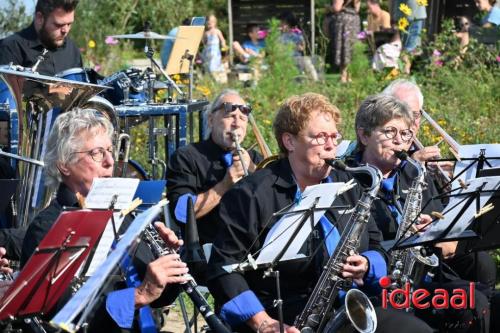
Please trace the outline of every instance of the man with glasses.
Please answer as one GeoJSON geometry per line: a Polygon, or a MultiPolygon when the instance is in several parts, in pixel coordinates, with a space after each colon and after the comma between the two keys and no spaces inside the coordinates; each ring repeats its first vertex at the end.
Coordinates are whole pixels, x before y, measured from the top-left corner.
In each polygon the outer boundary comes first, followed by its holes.
{"type": "MultiPolygon", "coordinates": [[[[114,165],[112,136],[113,128],[109,120],[92,109],[75,109],[60,115],[56,120],[49,136],[44,162],[44,169],[47,186],[58,191],[49,206],[39,213],[30,223],[24,239],[20,264],[24,266],[37,247],[54,223],[64,207],[79,207],[78,195],[85,198],[90,190],[94,178],[111,177],[114,165]]],[[[186,282],[187,278],[183,276],[188,270],[185,263],[181,262],[177,254],[168,255],[155,259],[150,249],[141,241],[133,255],[132,261],[142,282],[137,288],[127,288],[123,282],[111,283],[115,291],[108,291],[106,300],[96,312],[89,328],[89,332],[105,331],[110,332],[119,327],[136,330],[138,323],[134,319],[138,309],[153,302],[158,306],[169,305],[180,289],[175,284],[186,282]]],[[[182,245],[173,232],[160,223],[155,224],[160,236],[164,239],[167,245],[175,249],[182,245]]],[[[121,235],[131,221],[126,219],[118,231],[121,235]]]]}
{"type": "MultiPolygon", "coordinates": [[[[236,332],[279,332],[278,313],[273,301],[277,298],[275,278],[263,278],[264,268],[260,268],[243,273],[227,271],[227,265],[238,264],[245,260],[247,253],[255,254],[262,248],[270,230],[280,220],[273,213],[284,211],[298,203],[306,187],[331,182],[347,182],[353,176],[346,172],[332,169],[324,160],[336,158],[336,150],[341,138],[338,127],[341,120],[340,111],[323,96],[315,93],[308,93],[298,96],[292,96],[281,105],[275,118],[273,128],[280,151],[280,158],[240,182],[223,196],[217,217],[221,220],[210,259],[208,270],[209,287],[216,301],[221,304],[221,316],[236,332]]],[[[342,233],[349,225],[349,213],[344,214],[338,209],[331,209],[319,220],[299,251],[304,256],[293,260],[280,262],[276,268],[280,274],[280,287],[286,333],[298,332],[297,328],[292,326],[296,317],[304,308],[320,275],[326,261],[335,249],[342,233]]],[[[373,220],[369,220],[366,229],[359,237],[360,245],[358,253],[351,253],[343,266],[342,276],[353,280],[364,292],[379,296],[378,279],[386,273],[385,253],[380,246],[380,234],[373,220]]],[[[431,332],[427,325],[405,312],[377,308],[378,332],[393,332],[402,327],[408,332],[431,332]]],[[[362,187],[358,184],[354,188],[339,195],[333,205],[337,207],[353,207],[361,196],[362,187]]]]}
{"type": "MultiPolygon", "coordinates": [[[[464,253],[460,242],[448,242],[446,246],[443,250],[447,259],[446,263],[452,267],[463,279],[482,283],[493,289],[495,285],[496,277],[496,266],[490,255],[485,251],[478,252],[475,254],[470,253],[466,254],[464,253]]],[[[404,79],[400,79],[392,82],[389,86],[384,89],[383,93],[393,96],[406,103],[413,114],[415,135],[417,135],[420,127],[424,98],[420,89],[415,83],[404,79]]],[[[408,147],[403,149],[409,150],[411,157],[418,161],[423,162],[440,157],[440,149],[436,146],[431,146],[418,150],[410,140],[408,147]]],[[[437,179],[442,176],[438,174],[436,169],[431,163],[428,167],[429,172],[433,177],[437,184],[443,184],[442,180],[437,179]]],[[[442,169],[446,172],[452,173],[453,162],[438,162],[442,169]]]]}
{"type": "Polygon", "coordinates": [[[207,110],[208,134],[207,139],[179,148],[169,160],[166,176],[167,182],[167,196],[170,202],[170,207],[172,215],[184,231],[188,198],[192,198],[194,205],[194,211],[197,222],[201,244],[211,243],[215,237],[218,221],[214,216],[214,212],[218,205],[222,196],[236,183],[244,177],[245,169],[250,173],[254,172],[257,164],[261,161],[261,156],[253,150],[242,149],[241,153],[242,161],[237,153],[235,139],[241,145],[247,133],[248,118],[251,108],[243,99],[237,91],[228,89],[221,92],[207,110]]]}

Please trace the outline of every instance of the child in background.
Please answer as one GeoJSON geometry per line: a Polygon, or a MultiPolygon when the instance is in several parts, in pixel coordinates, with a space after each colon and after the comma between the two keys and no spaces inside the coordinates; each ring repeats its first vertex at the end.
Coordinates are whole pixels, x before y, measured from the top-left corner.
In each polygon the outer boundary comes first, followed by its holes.
{"type": "Polygon", "coordinates": [[[204,47],[203,54],[202,54],[204,63],[207,71],[214,75],[215,78],[217,73],[224,72],[224,67],[222,63],[221,48],[224,49],[226,48],[226,42],[222,33],[217,27],[217,18],[213,15],[209,15],[207,19],[206,30],[203,37],[204,47]]]}

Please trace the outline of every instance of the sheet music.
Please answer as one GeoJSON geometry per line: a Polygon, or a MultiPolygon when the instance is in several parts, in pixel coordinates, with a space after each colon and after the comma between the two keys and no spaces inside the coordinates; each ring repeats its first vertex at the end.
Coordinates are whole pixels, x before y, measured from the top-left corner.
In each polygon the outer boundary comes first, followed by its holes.
{"type": "MultiPolygon", "coordinates": [[[[139,179],[121,178],[95,178],[85,202],[87,207],[91,209],[104,209],[108,208],[114,195],[118,195],[117,201],[115,205],[115,209],[124,209],[130,206],[139,183],[139,179]]],[[[85,273],[85,276],[92,276],[97,268],[106,259],[115,238],[111,218],[107,224],[105,229],[97,246],[88,269],[85,273]]],[[[119,230],[125,217],[120,216],[120,212],[115,212],[113,215],[117,232],[119,230]]]]}
{"type": "MultiPolygon", "coordinates": [[[[286,243],[290,238],[305,212],[303,212],[285,214],[271,229],[267,235],[262,249],[256,261],[259,264],[272,262],[276,256],[284,247],[286,243]]],[[[338,191],[344,187],[345,183],[325,183],[307,187],[302,194],[300,203],[291,208],[291,212],[310,208],[316,199],[320,198],[316,206],[318,208],[331,206],[337,195],[338,191]]],[[[311,224],[308,220],[303,226],[285,253],[281,260],[287,260],[300,257],[299,251],[312,230],[311,224]]],[[[325,214],[326,210],[318,210],[314,212],[314,226],[318,221],[325,214]]]]}
{"type": "Polygon", "coordinates": [[[52,324],[71,332],[75,331],[80,327],[75,327],[74,319],[85,309],[89,307],[89,303],[101,292],[104,285],[109,276],[119,264],[125,254],[130,250],[132,245],[141,234],[146,227],[160,214],[162,208],[168,201],[164,200],[140,214],[136,218],[132,223],[115,248],[106,259],[98,268],[95,273],[77,292],[55,316],[51,321],[52,324]]]}
{"type": "Polygon", "coordinates": [[[94,209],[108,209],[114,195],[117,195],[117,200],[115,204],[115,209],[119,210],[128,208],[133,199],[133,197],[137,189],[139,183],[139,179],[127,178],[95,178],[85,201],[87,208],[94,209]]]}
{"type": "MultiPolygon", "coordinates": [[[[477,144],[473,145],[461,145],[459,149],[458,153],[461,158],[478,158],[481,149],[485,149],[485,157],[500,157],[500,144],[477,144]]],[[[477,167],[477,162],[470,160],[464,161],[457,161],[454,170],[454,176],[458,175],[461,172],[468,166],[472,163],[475,164],[471,167],[463,174],[459,178],[462,180],[466,180],[471,179],[476,177],[477,167]]],[[[489,162],[494,169],[500,167],[500,159],[491,159],[487,161],[489,162]]],[[[453,189],[460,187],[458,180],[455,180],[452,185],[453,189]]],[[[484,169],[488,169],[490,168],[485,162],[484,169]]]]}
{"type": "MultiPolygon", "coordinates": [[[[467,202],[467,196],[455,196],[450,198],[450,201],[443,211],[444,215],[444,219],[435,221],[424,233],[417,238],[416,242],[423,242],[430,241],[440,236],[449,226],[463,208],[467,202]]],[[[447,238],[458,237],[463,231],[467,229],[477,212],[476,209],[476,199],[466,209],[464,213],[459,217],[459,221],[455,224],[452,230],[448,233],[447,238]]],[[[467,181],[468,189],[459,190],[457,193],[472,193],[484,183],[486,183],[482,191],[494,190],[498,190],[500,183],[500,176],[496,176],[494,177],[489,177],[477,178],[467,181]]],[[[492,192],[480,193],[480,207],[483,207],[493,194],[492,192]]]]}

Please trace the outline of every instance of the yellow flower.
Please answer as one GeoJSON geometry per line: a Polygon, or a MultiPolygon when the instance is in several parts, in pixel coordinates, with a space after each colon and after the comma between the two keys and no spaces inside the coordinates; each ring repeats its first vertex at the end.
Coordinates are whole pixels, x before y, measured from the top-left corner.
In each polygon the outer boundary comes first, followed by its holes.
{"type": "Polygon", "coordinates": [[[388,74],[385,78],[385,80],[392,80],[398,76],[399,74],[399,70],[397,68],[393,68],[388,74]]]}
{"type": "Polygon", "coordinates": [[[88,47],[91,48],[95,48],[96,46],[96,42],[93,40],[89,40],[88,43],[88,47]]]}
{"type": "Polygon", "coordinates": [[[406,29],[409,25],[409,21],[404,17],[402,18],[400,18],[398,22],[398,29],[402,31],[406,32],[406,29]]]}
{"type": "Polygon", "coordinates": [[[426,0],[417,0],[417,5],[422,6],[428,6],[428,1],[426,0]]]}
{"type": "Polygon", "coordinates": [[[399,9],[401,12],[407,16],[409,16],[413,13],[412,12],[411,8],[407,5],[403,3],[401,5],[400,3],[399,9]]]}

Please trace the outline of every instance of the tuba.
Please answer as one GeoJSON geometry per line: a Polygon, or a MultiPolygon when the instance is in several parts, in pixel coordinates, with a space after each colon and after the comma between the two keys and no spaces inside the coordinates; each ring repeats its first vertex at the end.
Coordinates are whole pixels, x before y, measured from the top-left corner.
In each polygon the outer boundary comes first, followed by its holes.
{"type": "MultiPolygon", "coordinates": [[[[25,68],[20,66],[9,65],[0,67],[0,84],[9,96],[10,141],[9,148],[11,153],[34,160],[43,160],[46,148],[45,143],[53,123],[58,114],[65,112],[75,107],[85,107],[87,103],[105,105],[106,103],[94,96],[107,88],[103,86],[42,75],[35,72],[33,68],[25,68]]],[[[27,224],[32,217],[48,203],[51,193],[45,189],[43,182],[42,166],[32,163],[16,162],[13,166],[20,181],[16,195],[17,200],[14,207],[16,218],[15,226],[19,227],[27,224]]],[[[111,118],[112,123],[116,123],[114,111],[107,105],[102,108],[111,118]]]]}
{"type": "Polygon", "coordinates": [[[341,332],[345,329],[352,331],[352,326],[359,332],[375,332],[377,324],[377,320],[374,308],[367,296],[359,290],[351,289],[352,281],[341,276],[343,264],[348,256],[358,251],[360,238],[370,217],[370,207],[378,192],[382,176],[379,170],[369,165],[353,168],[346,167],[342,162],[330,160],[324,160],[329,165],[352,172],[357,179],[363,184],[367,184],[368,189],[363,194],[355,207],[348,223],[348,227],[343,232],[337,247],[325,266],[321,275],[302,313],[296,318],[294,326],[303,333],[328,332],[341,332]],[[343,306],[331,315],[334,302],[341,290],[348,290],[343,306]]]}
{"type": "MultiPolygon", "coordinates": [[[[416,247],[399,250],[395,250],[391,252],[391,259],[389,267],[391,274],[391,278],[398,288],[403,288],[408,281],[412,287],[419,284],[423,279],[430,268],[437,267],[439,262],[437,256],[433,254],[430,256],[425,256],[421,254],[421,245],[416,247]]],[[[406,160],[416,169],[418,173],[409,190],[405,202],[402,219],[396,234],[396,240],[398,241],[403,238],[409,237],[413,232],[412,227],[414,222],[418,217],[421,210],[422,202],[422,191],[426,188],[425,175],[425,166],[418,162],[408,157],[405,151],[395,153],[399,159],[406,160]]]]}

